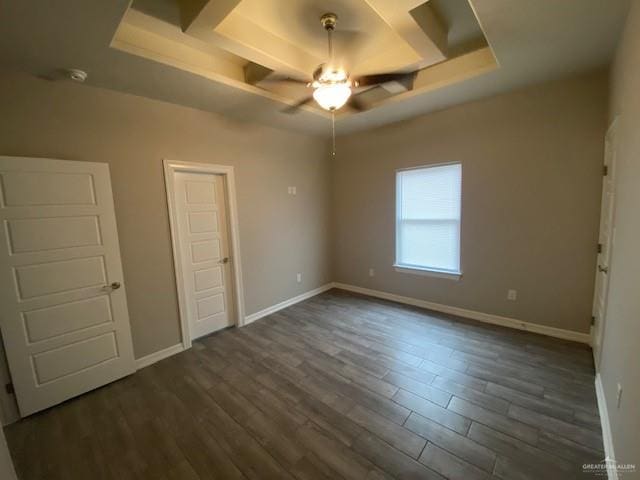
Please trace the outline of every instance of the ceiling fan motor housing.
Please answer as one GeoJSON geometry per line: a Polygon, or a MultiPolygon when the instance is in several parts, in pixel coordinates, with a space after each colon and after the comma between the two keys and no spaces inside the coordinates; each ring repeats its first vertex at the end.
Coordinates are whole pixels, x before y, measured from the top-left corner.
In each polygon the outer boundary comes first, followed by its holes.
{"type": "Polygon", "coordinates": [[[320,21],[322,25],[327,31],[331,30],[331,31],[335,30],[338,18],[336,14],[334,13],[325,13],[325,14],[321,16],[320,21]]]}

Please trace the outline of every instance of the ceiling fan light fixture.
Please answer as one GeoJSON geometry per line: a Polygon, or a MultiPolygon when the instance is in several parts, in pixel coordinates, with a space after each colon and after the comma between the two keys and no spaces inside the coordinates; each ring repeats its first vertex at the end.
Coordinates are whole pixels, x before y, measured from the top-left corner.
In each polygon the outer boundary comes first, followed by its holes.
{"type": "Polygon", "coordinates": [[[346,71],[342,68],[324,68],[318,79],[319,83],[344,83],[348,81],[348,75],[346,71]]]}
{"type": "Polygon", "coordinates": [[[351,95],[351,90],[350,85],[347,81],[342,83],[336,83],[322,84],[315,89],[313,93],[313,97],[320,106],[325,110],[334,111],[344,106],[351,95]]]}

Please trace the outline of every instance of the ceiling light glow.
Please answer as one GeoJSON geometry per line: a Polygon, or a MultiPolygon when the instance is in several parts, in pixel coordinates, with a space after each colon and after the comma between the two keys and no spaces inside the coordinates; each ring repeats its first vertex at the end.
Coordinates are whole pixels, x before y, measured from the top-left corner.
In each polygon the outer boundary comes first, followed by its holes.
{"type": "Polygon", "coordinates": [[[340,83],[334,83],[320,84],[313,93],[313,96],[317,103],[324,109],[331,111],[336,110],[344,106],[351,95],[351,90],[349,82],[342,82],[340,83]]]}

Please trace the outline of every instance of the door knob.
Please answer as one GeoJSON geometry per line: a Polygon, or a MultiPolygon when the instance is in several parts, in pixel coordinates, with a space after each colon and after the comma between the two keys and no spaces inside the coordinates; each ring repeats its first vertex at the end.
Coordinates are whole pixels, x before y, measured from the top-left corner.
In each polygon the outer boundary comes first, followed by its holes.
{"type": "Polygon", "coordinates": [[[227,264],[230,260],[230,258],[229,257],[225,257],[223,258],[218,262],[221,264],[227,264]]]}
{"type": "Polygon", "coordinates": [[[121,287],[121,283],[119,282],[113,282],[109,285],[102,287],[110,292],[111,292],[120,288],[121,287]]]}
{"type": "Polygon", "coordinates": [[[598,265],[598,271],[604,273],[608,273],[608,267],[605,267],[601,265],[598,265]]]}

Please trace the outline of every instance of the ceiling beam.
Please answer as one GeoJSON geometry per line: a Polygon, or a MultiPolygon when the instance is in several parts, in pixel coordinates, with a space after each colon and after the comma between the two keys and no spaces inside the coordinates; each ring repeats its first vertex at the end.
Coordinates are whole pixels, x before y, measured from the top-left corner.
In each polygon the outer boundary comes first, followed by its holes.
{"type": "Polygon", "coordinates": [[[246,83],[251,85],[255,85],[266,78],[273,73],[273,70],[253,62],[249,62],[248,64],[244,66],[244,75],[246,83]]]}
{"type": "Polygon", "coordinates": [[[390,94],[397,94],[406,92],[412,89],[415,81],[416,75],[407,75],[404,79],[400,80],[396,80],[391,82],[387,82],[379,85],[390,94]]]}
{"type": "Polygon", "coordinates": [[[422,60],[415,64],[414,68],[422,68],[442,61],[447,58],[447,28],[437,17],[430,6],[428,1],[420,0],[395,0],[391,2],[387,0],[365,0],[389,26],[393,28],[415,51],[422,60]]]}
{"type": "Polygon", "coordinates": [[[202,29],[208,29],[213,30],[225,19],[240,2],[242,0],[178,0],[180,11],[182,30],[187,33],[193,33],[197,30],[202,29]]]}
{"type": "Polygon", "coordinates": [[[178,0],[180,5],[182,29],[187,34],[202,41],[207,42],[252,62],[263,65],[270,69],[295,77],[307,78],[322,60],[309,55],[303,48],[273,34],[264,28],[234,11],[241,0],[178,0]]]}

